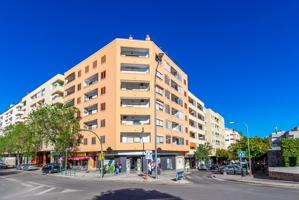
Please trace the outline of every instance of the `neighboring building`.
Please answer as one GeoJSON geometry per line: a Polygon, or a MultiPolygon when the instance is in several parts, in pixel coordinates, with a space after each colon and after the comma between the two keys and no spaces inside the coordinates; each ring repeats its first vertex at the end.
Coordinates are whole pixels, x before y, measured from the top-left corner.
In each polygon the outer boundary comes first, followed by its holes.
{"type": "Polygon", "coordinates": [[[288,131],[286,131],[285,136],[287,138],[299,138],[299,126],[297,126],[292,129],[288,131]]]}
{"type": "Polygon", "coordinates": [[[205,115],[206,123],[206,142],[210,144],[212,146],[212,150],[211,155],[214,156],[216,155],[216,149],[225,149],[225,137],[224,118],[218,113],[217,113],[211,109],[209,108],[210,109],[206,109],[205,115]]]}
{"type": "Polygon", "coordinates": [[[277,148],[281,146],[281,138],[284,138],[285,136],[286,131],[280,131],[272,133],[271,134],[269,137],[269,140],[272,148],[277,148]]]}
{"type": "Polygon", "coordinates": [[[188,103],[189,119],[189,128],[188,126],[189,132],[189,144],[190,150],[188,154],[187,153],[186,158],[189,158],[190,167],[193,168],[196,166],[194,155],[194,153],[199,145],[200,144],[205,144],[205,110],[204,103],[193,94],[189,91],[188,94],[188,99],[189,105],[188,103]]]}
{"type": "MultiPolygon", "coordinates": [[[[126,167],[126,158],[130,160],[131,167],[136,169],[137,165],[143,155],[144,150],[154,150],[155,126],[157,127],[157,138],[160,161],[163,169],[181,168],[183,165],[182,158],[189,151],[188,112],[188,76],[165,54],[161,63],[157,65],[156,55],[163,52],[147,36],[146,40],[122,39],[116,39],[66,72],[65,77],[65,102],[75,106],[80,110],[82,119],[81,124],[82,128],[93,130],[103,141],[103,149],[106,154],[106,158],[119,159],[126,167]],[[155,92],[158,100],[154,103],[154,92],[155,92]],[[157,110],[157,118],[154,117],[155,109],[157,110]],[[155,75],[155,70],[157,66],[159,71],[155,75]],[[157,80],[154,86],[155,76],[157,80]]],[[[100,143],[91,132],[82,132],[84,142],[78,147],[76,160],[88,160],[88,167],[93,170],[97,165],[97,156],[100,151],[100,143]]]]}
{"type": "Polygon", "coordinates": [[[225,149],[228,149],[231,145],[236,143],[240,141],[242,137],[239,132],[235,131],[234,129],[226,128],[225,129],[225,149]]]}
{"type": "MultiPolygon", "coordinates": [[[[63,103],[63,96],[64,92],[63,88],[64,80],[64,75],[58,74],[31,92],[26,95],[19,103],[15,105],[10,107],[7,111],[0,115],[0,135],[2,134],[1,129],[3,131],[8,125],[23,121],[27,118],[30,112],[39,107],[46,104],[63,103]]],[[[54,148],[51,146],[43,146],[42,152],[38,152],[38,157],[36,162],[42,164],[40,163],[46,164],[46,162],[50,162],[51,157],[50,156],[50,152],[54,148]]]]}

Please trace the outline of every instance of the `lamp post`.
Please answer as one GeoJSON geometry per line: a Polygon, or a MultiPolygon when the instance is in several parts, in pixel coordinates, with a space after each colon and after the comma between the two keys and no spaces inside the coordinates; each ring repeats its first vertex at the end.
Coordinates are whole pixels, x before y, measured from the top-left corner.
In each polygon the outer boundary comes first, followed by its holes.
{"type": "Polygon", "coordinates": [[[88,129],[80,129],[80,131],[90,132],[91,133],[95,135],[98,139],[100,143],[101,151],[101,175],[102,179],[104,175],[103,171],[104,169],[103,163],[104,165],[102,157],[103,153],[103,147],[102,142],[103,142],[101,138],[93,131],[88,129]]]}
{"type": "MultiPolygon", "coordinates": [[[[249,169],[249,174],[252,175],[252,167],[251,160],[250,149],[250,145],[249,132],[249,128],[247,123],[245,122],[243,122],[243,126],[244,125],[246,129],[247,143],[248,149],[248,153],[249,169]]],[[[230,122],[228,123],[230,124],[236,124],[236,122],[232,121],[230,122]]]]}
{"type": "Polygon", "coordinates": [[[154,139],[155,157],[155,179],[158,179],[158,173],[157,152],[157,127],[156,122],[157,118],[156,103],[156,82],[158,69],[159,65],[161,62],[164,55],[164,53],[163,53],[156,54],[155,59],[155,60],[157,63],[155,70],[154,79],[154,111],[154,131],[155,135],[154,139]]]}

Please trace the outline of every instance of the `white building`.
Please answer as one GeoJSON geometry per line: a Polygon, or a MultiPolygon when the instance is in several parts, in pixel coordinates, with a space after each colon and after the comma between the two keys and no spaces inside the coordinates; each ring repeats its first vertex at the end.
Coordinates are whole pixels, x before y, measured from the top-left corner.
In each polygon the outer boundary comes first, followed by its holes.
{"type": "Polygon", "coordinates": [[[233,129],[225,128],[225,149],[228,149],[231,145],[236,143],[240,141],[242,137],[241,137],[240,133],[236,131],[233,129]]]}

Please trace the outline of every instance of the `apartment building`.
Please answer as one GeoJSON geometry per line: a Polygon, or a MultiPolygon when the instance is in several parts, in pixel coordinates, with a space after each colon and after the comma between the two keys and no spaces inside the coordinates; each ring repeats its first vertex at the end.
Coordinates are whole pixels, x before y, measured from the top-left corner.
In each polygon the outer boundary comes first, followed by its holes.
{"type": "Polygon", "coordinates": [[[205,123],[205,105],[202,101],[189,91],[188,94],[188,99],[189,125],[188,129],[189,133],[189,146],[190,150],[188,154],[186,156],[189,160],[190,167],[192,168],[196,166],[194,155],[194,153],[199,145],[201,144],[205,144],[205,139],[206,141],[205,134],[206,136],[205,123]]]}
{"type": "MultiPolygon", "coordinates": [[[[75,106],[81,111],[81,127],[93,131],[101,140],[106,159],[118,159],[122,162],[123,166],[127,166],[126,160],[129,159],[131,168],[136,168],[137,164],[143,156],[144,150],[155,150],[155,128],[157,129],[158,155],[162,169],[173,169],[182,165],[181,158],[189,151],[188,84],[188,76],[147,36],[146,40],[124,39],[116,39],[66,72],[65,73],[65,102],[75,106]],[[158,62],[157,58],[163,58],[158,62]],[[155,120],[155,108],[157,115],[155,120]]],[[[89,169],[97,168],[98,154],[101,150],[99,142],[94,134],[89,131],[82,131],[83,139],[82,144],[77,148],[75,160],[88,160],[89,169]]]]}
{"type": "Polygon", "coordinates": [[[225,149],[228,149],[231,145],[236,143],[240,141],[242,137],[240,134],[240,133],[233,129],[227,128],[225,128],[225,149]]]}
{"type": "MultiPolygon", "coordinates": [[[[19,101],[16,105],[12,105],[7,111],[0,115],[0,136],[1,134],[1,130],[3,131],[8,125],[13,124],[20,122],[25,121],[31,111],[32,111],[43,105],[48,104],[48,105],[56,103],[63,103],[63,99],[64,89],[63,85],[64,83],[64,76],[60,74],[57,74],[49,80],[40,86],[29,93],[19,101]]],[[[46,162],[50,162],[51,157],[49,152],[53,150],[53,146],[43,146],[42,151],[37,154],[38,158],[34,159],[37,163],[41,163],[45,164],[46,162]]]]}
{"type": "Polygon", "coordinates": [[[206,140],[212,147],[211,157],[216,155],[216,149],[225,149],[225,136],[224,119],[220,114],[216,112],[209,108],[207,108],[205,113],[206,125],[206,140]]]}

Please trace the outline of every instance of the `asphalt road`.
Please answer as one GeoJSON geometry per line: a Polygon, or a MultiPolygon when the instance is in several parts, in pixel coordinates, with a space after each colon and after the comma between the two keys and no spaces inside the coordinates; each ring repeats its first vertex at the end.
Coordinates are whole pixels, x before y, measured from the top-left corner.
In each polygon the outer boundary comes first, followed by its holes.
{"type": "Polygon", "coordinates": [[[100,200],[104,199],[126,199],[130,200],[139,199],[152,199],[175,200],[183,199],[206,200],[231,200],[235,199],[248,200],[299,200],[299,191],[291,189],[284,189],[251,185],[234,183],[230,182],[213,180],[201,173],[194,173],[187,177],[195,184],[181,185],[165,185],[136,183],[136,184],[120,182],[106,182],[81,180],[57,177],[49,175],[45,176],[12,170],[6,170],[0,169],[0,199],[7,199],[11,200],[16,199],[32,200],[61,199],[66,200],[70,199],[74,200],[79,199],[100,200]]]}

